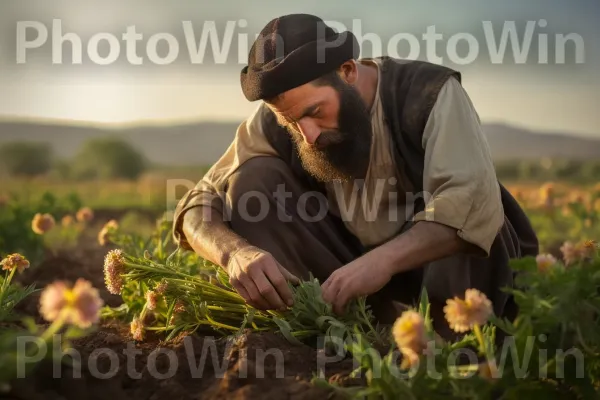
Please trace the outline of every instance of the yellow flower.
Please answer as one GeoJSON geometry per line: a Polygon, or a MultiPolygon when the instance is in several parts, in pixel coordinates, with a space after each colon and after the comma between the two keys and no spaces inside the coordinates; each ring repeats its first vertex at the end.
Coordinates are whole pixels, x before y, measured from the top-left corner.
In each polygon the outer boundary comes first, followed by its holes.
{"type": "Polygon", "coordinates": [[[92,209],[88,207],[84,207],[77,211],[76,215],[76,219],[80,222],[87,222],[91,221],[94,217],[94,214],[92,209]]]}
{"type": "Polygon", "coordinates": [[[395,341],[403,356],[402,368],[406,368],[414,365],[419,358],[419,356],[427,346],[427,338],[425,329],[424,318],[416,311],[411,310],[403,312],[393,325],[392,333],[395,341]]]}
{"type": "Polygon", "coordinates": [[[444,310],[445,316],[449,324],[450,328],[459,333],[468,331],[476,325],[484,325],[487,321],[493,311],[491,302],[483,293],[476,289],[467,289],[465,293],[465,299],[463,300],[456,297],[453,299],[448,299],[444,310]]]}
{"type": "Polygon", "coordinates": [[[54,321],[60,317],[64,318],[64,322],[75,325],[82,328],[87,328],[98,321],[100,315],[99,311],[103,304],[97,289],[93,288],[89,281],[79,278],[72,288],[64,281],[58,281],[47,286],[42,293],[40,299],[40,313],[45,320],[50,321],[54,321]]]}
{"type": "Polygon", "coordinates": [[[36,213],[32,221],[32,229],[35,233],[39,234],[43,234],[47,232],[52,229],[55,225],[55,221],[53,216],[47,213],[43,214],[39,213],[36,213]]]}
{"type": "Polygon", "coordinates": [[[17,253],[9,255],[0,261],[0,265],[2,265],[2,270],[6,270],[11,271],[15,268],[17,268],[19,273],[22,273],[24,269],[28,268],[30,265],[29,261],[25,257],[17,253]]]}
{"type": "Polygon", "coordinates": [[[117,221],[113,219],[109,221],[103,226],[109,229],[118,229],[119,225],[117,221]]]}
{"type": "Polygon", "coordinates": [[[551,267],[557,263],[557,261],[555,257],[550,254],[539,254],[536,258],[537,265],[538,271],[543,272],[547,272],[550,268],[551,267]]]}
{"type": "Polygon", "coordinates": [[[581,245],[581,249],[583,259],[584,258],[593,257],[594,253],[600,248],[598,244],[595,240],[585,240],[581,245]]]}

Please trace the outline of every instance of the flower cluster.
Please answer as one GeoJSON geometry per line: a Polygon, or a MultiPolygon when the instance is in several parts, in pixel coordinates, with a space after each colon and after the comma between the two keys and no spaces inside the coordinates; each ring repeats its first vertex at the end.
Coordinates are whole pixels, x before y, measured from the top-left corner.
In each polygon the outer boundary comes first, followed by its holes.
{"type": "Polygon", "coordinates": [[[80,278],[76,282],[72,288],[66,281],[58,281],[47,286],[42,293],[40,299],[40,314],[48,321],[55,321],[60,319],[62,322],[75,325],[81,328],[87,328],[98,321],[100,308],[103,306],[103,302],[98,293],[97,289],[93,288],[90,282],[80,278]]]}
{"type": "Polygon", "coordinates": [[[17,253],[9,255],[0,261],[0,265],[2,266],[2,270],[6,270],[11,271],[17,269],[19,273],[22,273],[24,269],[28,268],[30,265],[29,261],[25,257],[17,253]]]}
{"type": "Polygon", "coordinates": [[[570,265],[586,259],[592,257],[598,246],[596,242],[592,240],[590,240],[575,244],[570,241],[564,242],[560,249],[564,259],[565,265],[570,265]]]}
{"type": "Polygon", "coordinates": [[[107,289],[112,294],[120,294],[124,283],[123,279],[121,275],[124,271],[124,258],[122,250],[117,249],[109,251],[105,257],[104,264],[104,278],[107,289]]]}
{"type": "Polygon", "coordinates": [[[450,328],[459,333],[470,331],[476,325],[484,325],[487,321],[493,311],[491,302],[483,293],[476,289],[466,289],[464,301],[456,296],[454,299],[448,299],[444,311],[447,322],[448,321],[450,328]]]}

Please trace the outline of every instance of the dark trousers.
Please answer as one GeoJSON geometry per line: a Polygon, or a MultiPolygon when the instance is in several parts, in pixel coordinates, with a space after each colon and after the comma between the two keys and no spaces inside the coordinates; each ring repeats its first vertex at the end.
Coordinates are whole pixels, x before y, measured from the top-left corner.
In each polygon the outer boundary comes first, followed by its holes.
{"type": "MultiPolygon", "coordinates": [[[[327,212],[327,202],[324,196],[308,195],[308,188],[300,182],[284,162],[276,157],[258,157],[245,162],[229,179],[226,190],[231,228],[250,243],[272,254],[279,263],[301,279],[308,279],[310,274],[324,282],[332,272],[360,256],[367,251],[345,227],[341,219],[327,212]],[[287,192],[286,197],[275,194],[287,192]]],[[[455,296],[463,296],[466,289],[477,288],[487,295],[493,303],[495,315],[511,318],[516,314],[516,307],[511,297],[501,291],[504,286],[513,286],[513,274],[508,265],[509,258],[521,257],[516,233],[506,218],[505,223],[493,244],[490,257],[486,258],[463,254],[458,254],[428,264],[409,272],[398,274],[379,292],[368,298],[376,317],[380,323],[392,323],[403,307],[416,305],[422,288],[426,288],[431,304],[431,314],[436,331],[442,336],[450,339],[455,337],[446,324],[443,311],[446,300],[455,296]]],[[[402,229],[409,229],[412,223],[408,222],[402,229]]]]}

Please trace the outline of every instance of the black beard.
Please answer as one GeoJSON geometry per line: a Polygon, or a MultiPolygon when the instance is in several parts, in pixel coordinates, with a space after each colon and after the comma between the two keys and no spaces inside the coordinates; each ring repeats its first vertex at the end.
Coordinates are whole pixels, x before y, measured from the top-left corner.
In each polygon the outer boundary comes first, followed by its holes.
{"type": "Polygon", "coordinates": [[[300,132],[293,127],[288,128],[291,134],[304,169],[319,181],[324,182],[342,181],[346,182],[356,179],[363,179],[366,175],[370,159],[370,151],[372,143],[372,127],[370,114],[357,90],[344,82],[333,88],[337,91],[340,104],[338,119],[338,130],[332,131],[325,131],[321,133],[314,144],[310,145],[305,142],[300,132]]]}

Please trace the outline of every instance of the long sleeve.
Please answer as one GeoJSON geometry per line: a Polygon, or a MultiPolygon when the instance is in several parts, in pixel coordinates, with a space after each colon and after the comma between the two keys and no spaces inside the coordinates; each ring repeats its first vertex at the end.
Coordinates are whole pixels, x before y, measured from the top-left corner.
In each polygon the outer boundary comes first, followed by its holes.
{"type": "Polygon", "coordinates": [[[450,78],[442,88],[429,117],[423,136],[422,144],[425,151],[424,186],[426,209],[415,216],[414,221],[431,221],[443,224],[457,229],[457,234],[464,240],[475,245],[482,250],[482,254],[489,256],[491,246],[504,221],[504,214],[499,187],[488,143],[482,132],[478,115],[467,93],[455,78],[450,78]]]}
{"type": "Polygon", "coordinates": [[[225,188],[228,178],[244,163],[255,156],[277,156],[276,152],[269,143],[262,130],[263,117],[267,107],[262,102],[254,113],[245,121],[238,126],[234,140],[220,158],[206,173],[193,189],[189,190],[178,203],[174,212],[173,231],[173,236],[175,243],[186,249],[191,249],[182,231],[183,215],[189,210],[195,207],[202,206],[212,207],[222,213],[224,212],[225,188]]]}

